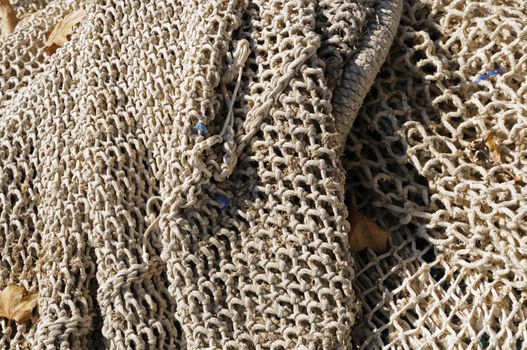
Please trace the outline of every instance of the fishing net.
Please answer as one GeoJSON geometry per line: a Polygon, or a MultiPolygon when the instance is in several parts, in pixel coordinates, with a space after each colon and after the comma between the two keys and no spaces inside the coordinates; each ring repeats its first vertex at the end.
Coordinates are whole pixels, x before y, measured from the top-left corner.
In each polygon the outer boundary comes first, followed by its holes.
{"type": "Polygon", "coordinates": [[[16,349],[199,349],[322,349],[349,348],[359,303],[352,288],[354,272],[346,238],[349,226],[344,198],[345,173],[339,160],[352,122],[390,46],[402,11],[401,1],[374,0],[212,1],[86,1],[60,0],[44,1],[12,0],[13,7],[20,20],[12,33],[2,27],[0,50],[0,288],[14,284],[39,294],[39,306],[28,323],[16,323],[0,317],[0,347],[16,349]],[[54,41],[49,39],[57,28],[66,31],[54,41]]]}
{"type": "Polygon", "coordinates": [[[348,174],[348,192],[352,201],[363,211],[394,232],[389,252],[380,255],[368,249],[356,257],[355,291],[363,306],[353,331],[353,344],[359,349],[527,349],[527,18],[527,3],[523,1],[412,1],[405,1],[401,22],[388,58],[373,85],[355,122],[346,146],[344,165],[348,174]]]}

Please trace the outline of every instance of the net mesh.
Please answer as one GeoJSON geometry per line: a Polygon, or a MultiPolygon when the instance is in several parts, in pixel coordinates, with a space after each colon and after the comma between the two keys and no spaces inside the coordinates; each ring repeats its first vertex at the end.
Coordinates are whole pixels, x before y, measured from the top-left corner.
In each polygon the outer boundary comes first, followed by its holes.
{"type": "Polygon", "coordinates": [[[407,349],[527,349],[527,186],[526,138],[527,134],[527,3],[522,1],[417,1],[405,1],[401,22],[391,50],[355,122],[346,146],[344,165],[348,173],[348,192],[352,202],[377,221],[394,232],[389,251],[381,255],[369,250],[357,255],[354,288],[363,306],[353,333],[354,347],[362,349],[382,348],[407,349]],[[479,77],[500,67],[503,73],[478,81],[479,77]],[[496,159],[493,142],[499,149],[501,159],[496,159]]]}
{"type": "Polygon", "coordinates": [[[390,46],[401,13],[400,1],[231,0],[219,1],[19,1],[12,2],[21,23],[0,41],[0,288],[14,283],[39,294],[39,305],[30,322],[19,324],[0,318],[0,347],[18,349],[126,349],[221,348],[230,349],[349,348],[358,303],[352,289],[353,265],[347,246],[348,221],[344,195],[345,174],[339,161],[350,126],[390,46]],[[54,51],[45,45],[48,35],[63,16],[83,8],[88,13],[63,47],[54,51]]]}
{"type": "Polygon", "coordinates": [[[130,1],[12,0],[20,22],[13,33],[0,38],[0,288],[13,283],[39,293],[39,308],[30,322],[18,324],[0,317],[0,348],[25,349],[125,349],[222,348],[231,349],[347,348],[376,349],[522,349],[527,347],[527,170],[527,81],[527,4],[521,0],[484,1],[424,0],[395,1],[307,0],[281,1],[130,1]],[[394,233],[387,252],[379,255],[369,249],[351,258],[348,251],[345,195],[360,210],[394,233]],[[59,19],[81,7],[89,11],[66,45],[52,54],[45,47],[47,36],[59,19]],[[402,18],[389,55],[363,104],[363,100],[391,42],[402,9],[402,18]],[[478,81],[478,77],[499,69],[500,73],[478,81]]]}

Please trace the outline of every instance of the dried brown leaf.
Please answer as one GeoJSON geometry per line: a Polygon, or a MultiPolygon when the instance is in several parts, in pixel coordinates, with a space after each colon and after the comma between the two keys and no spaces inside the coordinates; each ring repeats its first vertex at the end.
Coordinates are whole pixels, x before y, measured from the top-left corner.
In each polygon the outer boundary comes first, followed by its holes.
{"type": "Polygon", "coordinates": [[[87,13],[87,11],[83,9],[79,9],[67,15],[62,19],[57,22],[54,28],[50,34],[45,44],[48,52],[52,54],[60,47],[63,47],[64,45],[69,39],[68,37],[72,34],[73,29],[76,25],[80,23],[87,13]]]}
{"type": "Polygon", "coordinates": [[[503,150],[500,142],[496,139],[495,135],[492,131],[487,134],[486,138],[480,138],[474,141],[470,145],[470,151],[472,155],[471,160],[476,163],[481,163],[485,164],[491,162],[491,159],[495,164],[499,164],[503,163],[503,150]]]}
{"type": "Polygon", "coordinates": [[[9,0],[0,0],[0,37],[6,36],[14,31],[17,24],[17,20],[16,13],[12,7],[9,0]]]}
{"type": "Polygon", "coordinates": [[[28,294],[25,288],[20,286],[10,285],[5,288],[0,294],[0,317],[4,317],[19,323],[27,321],[31,318],[33,309],[38,305],[38,293],[28,294]]]}
{"type": "Polygon", "coordinates": [[[496,139],[494,133],[490,132],[489,133],[485,139],[485,143],[489,149],[490,155],[492,159],[495,163],[500,164],[503,162],[502,159],[501,145],[499,143],[496,139]]]}
{"type": "Polygon", "coordinates": [[[379,253],[383,253],[387,251],[387,244],[388,240],[391,236],[391,232],[382,228],[377,224],[352,207],[350,220],[351,226],[351,231],[348,236],[351,253],[356,253],[361,251],[366,248],[370,248],[379,253]]]}

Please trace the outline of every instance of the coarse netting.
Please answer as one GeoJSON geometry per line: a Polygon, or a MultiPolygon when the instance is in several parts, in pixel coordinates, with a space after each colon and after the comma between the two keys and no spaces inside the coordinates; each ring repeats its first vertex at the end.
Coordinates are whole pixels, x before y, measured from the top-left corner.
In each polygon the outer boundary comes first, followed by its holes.
{"type": "Polygon", "coordinates": [[[527,349],[527,3],[523,1],[412,1],[405,1],[400,26],[390,53],[360,111],[346,145],[344,165],[347,171],[350,197],[364,211],[394,232],[390,250],[382,255],[367,250],[357,256],[354,289],[364,306],[353,331],[353,343],[357,349],[527,349]],[[473,144],[491,133],[501,147],[502,162],[496,162],[487,153],[475,158],[473,144]],[[478,83],[476,78],[500,67],[504,74],[492,76],[478,83]]]}
{"type": "Polygon", "coordinates": [[[388,51],[402,10],[401,1],[306,0],[130,1],[19,0],[12,4],[22,22],[0,42],[0,289],[15,283],[39,294],[39,305],[30,322],[19,324],[0,318],[0,347],[18,349],[172,349],[176,348],[273,349],[331,349],[351,347],[351,329],[358,309],[352,286],[353,268],[347,242],[349,225],[344,197],[345,174],[339,160],[349,130],[364,97],[388,51]],[[48,35],[62,17],[82,7],[88,12],[62,49],[52,50],[46,46],[48,35]]]}

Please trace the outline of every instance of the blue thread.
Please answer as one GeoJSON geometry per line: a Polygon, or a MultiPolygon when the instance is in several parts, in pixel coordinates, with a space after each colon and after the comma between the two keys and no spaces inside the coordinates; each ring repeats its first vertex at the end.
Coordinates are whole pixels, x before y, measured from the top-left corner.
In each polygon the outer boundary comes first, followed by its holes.
{"type": "Polygon", "coordinates": [[[198,122],[196,126],[197,129],[205,134],[205,135],[208,134],[209,130],[207,126],[204,124],[200,122],[198,122]]]}
{"type": "Polygon", "coordinates": [[[501,75],[505,73],[504,72],[502,68],[500,66],[499,68],[495,70],[481,76],[474,81],[477,83],[479,83],[487,78],[491,76],[497,75],[501,75]]]}
{"type": "Polygon", "coordinates": [[[230,202],[228,198],[226,196],[222,195],[218,195],[217,199],[218,201],[221,205],[221,209],[227,209],[231,207],[230,202]]]}

